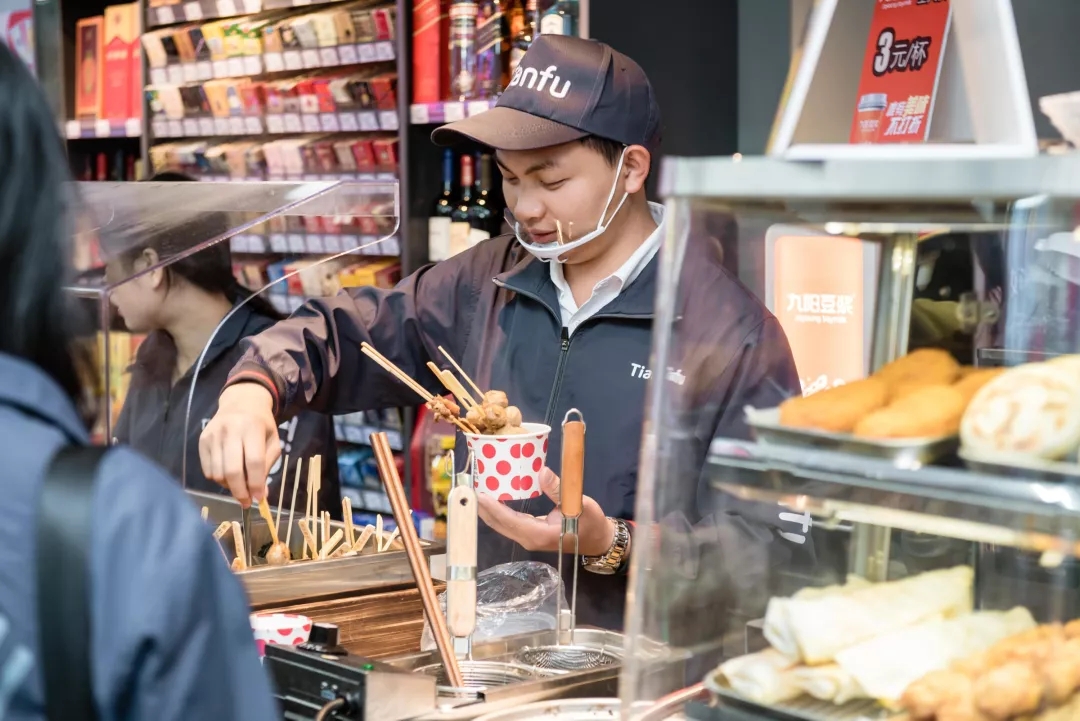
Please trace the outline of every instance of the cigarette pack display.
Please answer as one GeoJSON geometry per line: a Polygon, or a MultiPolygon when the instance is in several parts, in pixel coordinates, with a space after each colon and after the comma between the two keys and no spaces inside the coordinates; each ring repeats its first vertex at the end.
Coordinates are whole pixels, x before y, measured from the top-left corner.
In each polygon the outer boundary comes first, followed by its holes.
{"type": "Polygon", "coordinates": [[[413,9],[413,95],[412,102],[417,104],[439,102],[445,98],[449,88],[449,67],[446,49],[449,43],[448,1],[444,0],[416,0],[413,9]]]}
{"type": "Polygon", "coordinates": [[[79,20],[76,27],[76,67],[75,90],[75,113],[77,117],[95,119],[101,117],[103,97],[104,47],[104,16],[96,16],[79,20]]]}
{"type": "Polygon", "coordinates": [[[139,116],[139,107],[133,103],[140,94],[138,89],[141,81],[138,56],[139,38],[138,4],[132,3],[107,7],[104,16],[104,30],[105,36],[102,113],[102,117],[109,119],[124,119],[139,116]]]}

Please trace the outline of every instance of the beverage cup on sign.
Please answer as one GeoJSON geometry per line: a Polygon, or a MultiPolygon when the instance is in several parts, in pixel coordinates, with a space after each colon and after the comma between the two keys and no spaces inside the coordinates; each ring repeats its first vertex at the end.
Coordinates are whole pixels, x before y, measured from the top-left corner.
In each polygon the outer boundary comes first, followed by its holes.
{"type": "Polygon", "coordinates": [[[879,128],[888,104],[887,95],[883,93],[873,93],[860,96],[857,108],[857,121],[859,126],[858,143],[873,143],[878,139],[879,128]]]}
{"type": "Polygon", "coordinates": [[[312,626],[312,620],[308,617],[296,614],[274,613],[252,613],[249,618],[260,656],[265,655],[265,645],[297,645],[307,642],[312,626]]]}
{"type": "Polygon", "coordinates": [[[538,497],[542,494],[539,481],[540,473],[546,462],[550,426],[533,423],[522,423],[526,433],[513,435],[490,435],[464,434],[476,463],[476,474],[475,491],[494,497],[501,501],[520,500],[538,497]]]}

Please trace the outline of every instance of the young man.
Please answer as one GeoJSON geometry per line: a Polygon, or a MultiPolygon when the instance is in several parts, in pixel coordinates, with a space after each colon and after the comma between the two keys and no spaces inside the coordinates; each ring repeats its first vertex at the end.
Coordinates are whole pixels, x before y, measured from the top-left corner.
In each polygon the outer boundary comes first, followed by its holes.
{"type": "MultiPolygon", "coordinates": [[[[598,42],[542,35],[528,51],[494,110],[435,130],[436,144],[478,144],[495,150],[515,234],[489,240],[447,261],[421,269],[390,291],[364,288],[308,304],[293,316],[249,341],[199,445],[205,474],[226,483],[242,503],[261,494],[265,468],[277,451],[275,416],[309,408],[336,413],[416,403],[413,393],[361,354],[360,343],[367,341],[436,394],[445,392],[425,366],[429,360],[446,367],[438,346],[446,348],[483,388],[503,389],[528,420],[553,426],[542,487],[547,495],[529,502],[501,503],[482,495],[481,566],[536,557],[552,562],[558,545],[557,476],[561,452],[559,426],[570,407],[580,409],[586,422],[585,508],[580,523],[580,551],[586,556],[578,593],[579,623],[621,628],[647,382],[664,208],[645,201],[644,186],[660,136],[660,113],[650,84],[638,64],[598,42]]],[[[688,340],[708,352],[693,350],[676,378],[682,393],[694,392],[703,439],[690,462],[700,468],[712,435],[744,437],[743,405],[772,406],[799,386],[787,343],[774,317],[722,268],[716,243],[693,241],[685,262],[695,269],[684,319],[688,340]]]]}

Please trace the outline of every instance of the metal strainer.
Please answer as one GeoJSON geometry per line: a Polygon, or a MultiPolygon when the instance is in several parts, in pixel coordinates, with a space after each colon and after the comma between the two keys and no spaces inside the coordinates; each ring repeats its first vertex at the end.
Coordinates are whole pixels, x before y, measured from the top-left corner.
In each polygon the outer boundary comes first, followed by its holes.
{"type": "Polygon", "coordinates": [[[590,670],[616,664],[620,661],[620,657],[614,653],[600,648],[576,645],[551,645],[553,646],[526,647],[517,654],[516,659],[521,664],[535,668],[557,671],[579,671],[590,670]]]}
{"type": "Polygon", "coordinates": [[[465,686],[461,688],[451,686],[445,670],[442,664],[438,664],[417,668],[416,672],[436,676],[439,695],[445,697],[466,697],[475,696],[487,689],[505,686],[534,679],[539,675],[534,669],[511,663],[488,661],[459,661],[465,686]]]}

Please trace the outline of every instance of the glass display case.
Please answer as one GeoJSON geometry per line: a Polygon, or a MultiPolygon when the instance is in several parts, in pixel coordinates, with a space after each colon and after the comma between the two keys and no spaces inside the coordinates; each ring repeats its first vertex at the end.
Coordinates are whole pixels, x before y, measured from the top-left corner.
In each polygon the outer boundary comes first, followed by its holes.
{"type": "Polygon", "coordinates": [[[628,651],[620,686],[624,710],[702,683],[705,700],[687,705],[686,718],[884,719],[906,711],[914,719],[1080,718],[1080,628],[1068,623],[1080,615],[1080,465],[1080,303],[1080,154],[1009,160],[787,162],[771,158],[670,159],[660,177],[667,209],[651,363],[663,379],[651,383],[641,460],[627,623],[628,651]]]}
{"type": "MultiPolygon", "coordinates": [[[[211,414],[229,369],[239,354],[239,341],[300,307],[306,298],[332,295],[351,285],[392,285],[400,278],[398,227],[400,212],[397,184],[332,182],[254,183],[145,182],[141,183],[76,183],[75,260],[78,276],[72,292],[85,302],[96,332],[86,339],[97,355],[100,416],[94,430],[97,438],[129,443],[159,462],[191,490],[214,490],[192,480],[198,475],[197,435],[211,414]]],[[[298,440],[295,419],[285,419],[282,427],[283,451],[298,440]]],[[[326,418],[329,448],[333,442],[333,422],[326,418]]]]}

